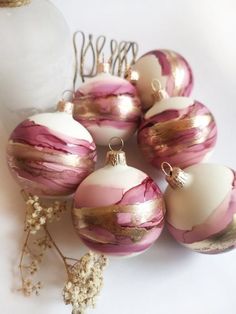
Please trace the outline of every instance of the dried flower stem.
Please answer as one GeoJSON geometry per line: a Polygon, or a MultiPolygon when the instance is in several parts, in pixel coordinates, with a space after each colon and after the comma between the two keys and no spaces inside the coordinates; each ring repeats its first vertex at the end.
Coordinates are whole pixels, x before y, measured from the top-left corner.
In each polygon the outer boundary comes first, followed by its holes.
{"type": "Polygon", "coordinates": [[[23,261],[25,254],[26,249],[28,245],[28,243],[30,236],[30,231],[28,231],[27,234],[22,250],[19,264],[20,273],[21,277],[22,285],[22,287],[24,282],[23,267],[23,261]]]}
{"type": "Polygon", "coordinates": [[[69,270],[69,266],[70,266],[67,262],[68,258],[69,260],[73,260],[78,262],[78,260],[77,259],[69,258],[65,257],[52,237],[47,227],[48,226],[44,226],[45,233],[46,233],[50,240],[52,244],[61,258],[65,266],[65,267],[68,277],[70,276],[69,270]]]}
{"type": "MultiPolygon", "coordinates": [[[[41,202],[38,196],[29,194],[26,191],[22,190],[21,193],[26,203],[26,213],[24,223],[25,226],[24,231],[27,232],[26,238],[22,249],[19,266],[21,279],[21,287],[19,290],[23,292],[24,295],[29,296],[34,292],[38,294],[41,287],[41,282],[33,283],[31,277],[37,272],[39,268],[39,264],[42,262],[42,258],[46,249],[51,248],[52,244],[56,248],[58,252],[60,251],[57,246],[55,242],[52,238],[49,232],[44,227],[50,222],[60,219],[62,212],[66,210],[66,202],[61,203],[55,200],[49,207],[41,204],[41,202]],[[29,242],[32,236],[38,233],[41,229],[44,233],[44,237],[41,239],[36,239],[34,243],[38,249],[35,253],[29,242]],[[26,259],[27,254],[28,258],[26,259]]],[[[64,255],[60,252],[62,257],[64,255]]]]}
{"type": "Polygon", "coordinates": [[[84,255],[81,259],[77,259],[65,256],[64,255],[56,243],[48,229],[48,223],[52,222],[59,219],[63,211],[66,210],[66,202],[62,203],[56,201],[49,207],[42,205],[38,196],[28,194],[24,191],[21,191],[26,203],[25,230],[27,233],[23,247],[19,264],[22,286],[20,290],[27,296],[31,295],[34,291],[38,296],[41,286],[41,282],[33,283],[31,279],[24,277],[25,272],[32,276],[38,269],[38,265],[42,260],[43,255],[46,249],[53,247],[56,251],[62,260],[67,274],[67,279],[63,291],[64,303],[72,305],[72,313],[75,314],[79,313],[82,314],[89,307],[94,307],[96,303],[96,299],[102,288],[103,284],[103,271],[107,264],[107,257],[91,252],[84,255]],[[34,252],[29,244],[30,237],[38,233],[39,230],[43,231],[44,235],[43,239],[36,239],[33,243],[41,249],[40,254],[34,252]],[[30,263],[23,265],[24,259],[27,253],[31,259],[30,263]]]}

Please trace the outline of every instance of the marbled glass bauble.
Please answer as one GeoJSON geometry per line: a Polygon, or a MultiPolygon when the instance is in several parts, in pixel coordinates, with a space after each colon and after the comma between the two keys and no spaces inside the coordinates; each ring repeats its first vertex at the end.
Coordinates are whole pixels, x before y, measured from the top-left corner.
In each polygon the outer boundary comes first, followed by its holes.
{"type": "Polygon", "coordinates": [[[119,256],[127,256],[141,253],[150,247],[159,236],[164,226],[164,205],[162,193],[158,187],[150,177],[141,171],[135,168],[127,166],[125,162],[125,156],[123,151],[115,152],[113,151],[108,154],[106,166],[94,172],[83,181],[76,191],[74,202],[73,219],[76,230],[83,242],[92,250],[110,255],[119,256]]]}
{"type": "Polygon", "coordinates": [[[227,167],[213,164],[199,164],[187,168],[182,171],[178,168],[173,168],[171,172],[167,177],[167,180],[170,184],[165,193],[165,197],[167,210],[167,225],[170,232],[177,241],[189,248],[198,252],[211,254],[220,253],[232,249],[236,246],[236,175],[234,171],[227,167]]]}
{"type": "Polygon", "coordinates": [[[138,72],[139,78],[136,83],[136,87],[141,100],[142,107],[145,111],[151,107],[155,103],[152,96],[153,92],[151,87],[151,83],[154,79],[158,79],[163,87],[171,97],[176,96],[189,96],[193,87],[193,76],[192,71],[188,62],[179,54],[173,51],[172,50],[161,50],[155,50],[151,51],[140,57],[132,68],[133,70],[138,72]]]}
{"type": "Polygon", "coordinates": [[[109,66],[102,68],[94,78],[90,79],[80,87],[76,93],[74,101],[73,101],[75,105],[74,118],[86,127],[93,137],[96,144],[101,145],[108,145],[109,139],[112,137],[122,137],[125,141],[134,134],[140,121],[141,111],[140,101],[135,88],[131,83],[124,79],[110,74],[109,71],[109,66]]]}
{"type": "Polygon", "coordinates": [[[213,116],[207,107],[202,104],[187,97],[173,97],[159,100],[145,115],[138,132],[138,143],[146,159],[156,168],[160,168],[162,162],[165,161],[182,168],[204,161],[212,151],[216,143],[217,135],[217,127],[213,116]]]}
{"type": "Polygon", "coordinates": [[[59,103],[59,111],[52,113],[44,113],[35,115],[25,120],[15,128],[10,137],[7,149],[8,165],[13,175],[23,189],[31,193],[43,196],[62,196],[74,193],[79,183],[94,170],[96,155],[96,147],[90,134],[86,129],[72,118],[72,111],[66,112],[71,103],[66,103],[64,108],[63,103],[59,103]]]}

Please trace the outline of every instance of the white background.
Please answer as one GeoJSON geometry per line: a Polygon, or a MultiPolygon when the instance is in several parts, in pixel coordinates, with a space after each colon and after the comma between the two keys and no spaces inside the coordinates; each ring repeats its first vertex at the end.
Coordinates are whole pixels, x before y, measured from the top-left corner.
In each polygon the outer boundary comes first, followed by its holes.
{"type": "MultiPolygon", "coordinates": [[[[235,38],[236,34],[236,2],[232,0],[177,0],[173,1],[167,0],[105,1],[54,0],[53,2],[61,9],[73,31],[78,29],[98,35],[102,34],[121,40],[134,40],[140,44],[140,53],[157,48],[169,48],[179,52],[188,59],[194,71],[195,81],[193,97],[203,102],[213,111],[218,124],[219,133],[217,146],[212,161],[236,168],[236,66],[235,62],[236,50],[235,38]]],[[[175,243],[165,231],[159,240],[146,254],[132,259],[112,260],[105,274],[105,285],[96,308],[90,313],[99,314],[220,314],[236,314],[236,250],[222,255],[210,256],[193,253],[175,243]]],[[[7,135],[0,125],[0,159],[0,202],[0,314],[41,314],[45,313],[56,314],[70,313],[70,309],[61,302],[61,291],[65,278],[62,265],[55,254],[50,254],[48,263],[44,265],[42,270],[45,286],[40,297],[26,299],[15,291],[17,284],[17,265],[20,247],[23,240],[22,224],[23,220],[23,204],[19,195],[19,187],[13,183],[5,164],[5,146],[7,135]]],[[[82,255],[82,246],[73,232],[69,214],[53,228],[53,233],[66,253],[75,257],[82,255]]],[[[157,172],[143,162],[133,139],[127,146],[127,152],[129,164],[145,170],[155,179],[159,176],[157,172]]],[[[105,154],[102,150],[100,159],[105,154]]]]}

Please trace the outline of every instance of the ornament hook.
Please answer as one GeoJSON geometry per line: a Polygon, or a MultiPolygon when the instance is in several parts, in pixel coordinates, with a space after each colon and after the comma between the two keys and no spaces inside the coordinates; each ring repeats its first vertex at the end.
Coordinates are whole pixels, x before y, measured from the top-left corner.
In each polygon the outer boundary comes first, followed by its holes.
{"type": "Polygon", "coordinates": [[[106,37],[103,35],[101,35],[97,38],[96,43],[96,51],[97,67],[100,62],[100,57],[102,53],[102,59],[103,61],[101,62],[104,62],[104,55],[103,50],[106,43],[106,37]]]}
{"type": "Polygon", "coordinates": [[[181,189],[185,187],[187,185],[191,183],[191,176],[187,173],[185,172],[181,169],[177,167],[172,167],[168,162],[164,162],[161,164],[161,168],[164,173],[166,176],[166,180],[173,190],[174,189],[181,189]]]}
{"type": "Polygon", "coordinates": [[[69,101],[65,99],[66,94],[69,93],[70,94],[69,98],[70,100],[72,96],[73,99],[75,96],[75,92],[72,90],[66,90],[62,93],[61,98],[61,100],[67,102],[65,101],[69,101]]]}
{"type": "Polygon", "coordinates": [[[110,151],[115,152],[121,152],[123,150],[124,146],[124,142],[122,138],[118,137],[112,137],[109,142],[109,146],[108,144],[110,151]],[[120,148],[117,150],[113,149],[112,145],[119,145],[118,142],[120,142],[120,148]],[[115,140],[115,144],[114,142],[115,140]]]}
{"type": "Polygon", "coordinates": [[[163,162],[161,165],[161,168],[164,174],[169,177],[172,175],[173,171],[173,167],[167,162],[163,162]]]}
{"type": "Polygon", "coordinates": [[[139,50],[139,46],[137,42],[132,42],[132,60],[130,64],[130,65],[134,65],[136,61],[138,54],[139,50]]]}
{"type": "Polygon", "coordinates": [[[82,37],[82,41],[80,57],[80,76],[83,82],[84,80],[83,74],[84,68],[84,55],[83,55],[85,44],[85,36],[84,32],[80,31],[76,31],[73,36],[73,43],[75,58],[75,69],[73,81],[73,88],[75,91],[78,75],[79,63],[78,58],[77,37],[79,33],[82,37]]]}
{"type": "Polygon", "coordinates": [[[74,105],[71,101],[71,97],[69,97],[69,100],[65,99],[65,96],[68,92],[74,99],[75,93],[73,91],[69,90],[65,90],[62,94],[61,99],[58,103],[57,106],[57,111],[59,112],[63,112],[67,113],[71,115],[73,114],[74,106],[74,105]]]}
{"type": "Polygon", "coordinates": [[[169,97],[169,96],[165,89],[162,88],[160,80],[156,79],[153,79],[151,83],[152,88],[153,92],[153,96],[155,101],[158,102],[164,99],[170,98],[169,97]]]}
{"type": "Polygon", "coordinates": [[[117,53],[118,49],[118,42],[116,40],[112,39],[110,42],[110,52],[111,54],[109,60],[110,65],[112,65],[114,61],[114,58],[117,53]]]}
{"type": "Polygon", "coordinates": [[[158,91],[162,90],[161,82],[157,79],[153,79],[151,83],[152,89],[154,92],[160,92],[158,91]]]}

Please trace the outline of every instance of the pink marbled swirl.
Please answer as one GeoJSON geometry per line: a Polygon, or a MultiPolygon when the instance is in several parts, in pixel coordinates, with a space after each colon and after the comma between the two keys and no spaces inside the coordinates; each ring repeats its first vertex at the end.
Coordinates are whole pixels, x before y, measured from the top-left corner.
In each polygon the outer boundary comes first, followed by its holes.
{"type": "Polygon", "coordinates": [[[236,179],[236,175],[234,171],[234,178],[232,184],[232,189],[225,197],[220,204],[205,221],[204,223],[195,226],[190,230],[180,230],[171,225],[168,221],[168,215],[167,218],[167,225],[170,232],[177,241],[198,252],[203,253],[214,254],[223,252],[227,251],[236,247],[236,179]]]}
{"type": "Polygon", "coordinates": [[[147,176],[141,183],[125,192],[118,188],[106,186],[100,185],[91,185],[87,186],[87,193],[79,188],[75,196],[75,201],[73,215],[73,219],[76,230],[81,239],[90,249],[110,255],[123,256],[140,253],[148,249],[159,236],[164,226],[164,205],[161,192],[155,183],[147,176]],[[85,217],[84,219],[79,218],[78,214],[81,207],[85,211],[92,208],[93,215],[85,217]],[[104,201],[99,196],[98,206],[94,207],[97,193],[102,193],[104,201]],[[154,207],[148,214],[146,205],[153,203],[156,202],[154,207]],[[139,204],[139,209],[133,213],[132,206],[139,204]],[[141,234],[140,238],[131,238],[137,234],[141,234]],[[124,210],[127,206],[131,206],[131,210],[124,210]],[[107,202],[107,195],[109,195],[109,202],[107,202]],[[112,211],[115,207],[116,211],[112,211]]]}
{"type": "Polygon", "coordinates": [[[74,193],[79,183],[93,171],[96,159],[96,148],[94,143],[86,140],[81,140],[78,138],[74,138],[37,124],[30,120],[26,120],[16,127],[9,139],[7,151],[8,165],[13,175],[21,186],[29,192],[37,195],[56,196],[68,195],[74,193]]]}
{"type": "Polygon", "coordinates": [[[177,53],[170,50],[163,49],[159,50],[155,50],[151,51],[143,56],[150,55],[154,55],[157,59],[161,67],[162,71],[162,75],[166,77],[166,86],[163,87],[171,97],[176,96],[189,96],[192,90],[193,86],[193,76],[192,71],[189,64],[184,57],[177,53]],[[179,72],[181,72],[181,77],[180,79],[179,72]]]}
{"type": "Polygon", "coordinates": [[[186,108],[177,110],[178,109],[173,109],[165,110],[147,119],[144,118],[138,132],[138,143],[144,155],[151,164],[159,169],[163,161],[168,162],[173,166],[177,166],[181,168],[185,168],[191,165],[202,162],[206,155],[212,151],[216,143],[217,135],[217,128],[214,118],[208,108],[196,100],[195,102],[186,108]]]}
{"type": "MultiPolygon", "coordinates": [[[[122,134],[123,139],[125,140],[134,134],[139,124],[141,115],[141,107],[139,98],[137,97],[137,93],[132,84],[125,80],[120,78],[115,78],[110,75],[113,79],[110,83],[109,76],[107,73],[106,76],[99,76],[95,79],[83,84],[78,90],[73,101],[75,105],[74,114],[74,118],[88,129],[95,140],[96,144],[107,145],[107,143],[102,143],[98,138],[102,138],[104,130],[107,130],[107,127],[112,128],[115,133],[114,129],[125,131],[122,134]]],[[[115,134],[114,132],[111,136],[120,136],[120,133],[115,134]]]]}

